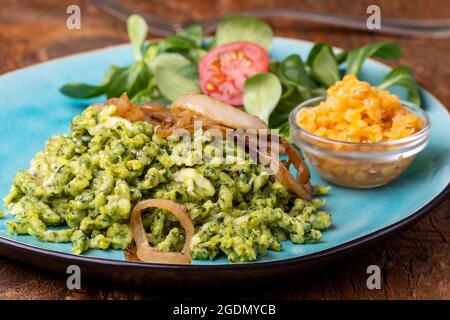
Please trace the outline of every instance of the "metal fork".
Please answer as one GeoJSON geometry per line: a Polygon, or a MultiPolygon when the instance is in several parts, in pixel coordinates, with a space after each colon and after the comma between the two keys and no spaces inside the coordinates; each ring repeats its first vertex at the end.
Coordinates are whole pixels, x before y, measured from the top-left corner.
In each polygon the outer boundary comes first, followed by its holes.
{"type": "MultiPolygon", "coordinates": [[[[376,33],[408,37],[425,38],[444,39],[450,37],[450,19],[430,20],[422,20],[382,19],[382,24],[381,29],[377,29],[371,30],[367,28],[365,19],[342,15],[333,15],[311,12],[297,11],[290,9],[278,8],[280,9],[267,9],[260,8],[256,9],[245,10],[238,13],[261,17],[298,19],[302,21],[355,30],[376,33]]],[[[217,16],[210,18],[199,20],[193,20],[178,22],[156,16],[150,13],[144,12],[137,12],[131,8],[115,0],[91,0],[92,3],[109,14],[125,22],[128,16],[136,13],[142,16],[147,22],[153,33],[159,35],[164,36],[178,32],[193,24],[200,24],[203,28],[205,34],[213,33],[220,21],[225,16],[217,16]]]]}

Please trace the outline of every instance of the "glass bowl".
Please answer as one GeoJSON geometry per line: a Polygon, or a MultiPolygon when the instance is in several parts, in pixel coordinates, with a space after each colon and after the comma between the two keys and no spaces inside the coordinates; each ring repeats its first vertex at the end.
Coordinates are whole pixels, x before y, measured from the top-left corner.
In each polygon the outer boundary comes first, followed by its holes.
{"type": "Polygon", "coordinates": [[[429,141],[430,125],[430,119],[424,111],[412,103],[401,101],[401,104],[422,119],[424,126],[421,130],[410,136],[396,140],[383,142],[369,143],[343,142],[317,136],[302,129],[296,122],[296,115],[300,109],[318,105],[326,97],[319,97],[305,101],[292,110],[289,117],[292,138],[295,144],[301,149],[312,165],[321,176],[328,181],[341,186],[357,188],[371,188],[385,185],[399,176],[412,162],[416,154],[425,148],[429,141]]]}

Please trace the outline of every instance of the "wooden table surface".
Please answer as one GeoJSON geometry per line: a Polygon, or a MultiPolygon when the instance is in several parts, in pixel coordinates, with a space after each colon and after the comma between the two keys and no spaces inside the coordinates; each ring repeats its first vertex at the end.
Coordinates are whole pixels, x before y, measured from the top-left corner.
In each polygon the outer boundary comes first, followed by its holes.
{"type": "MultiPolygon", "coordinates": [[[[450,199],[446,198],[433,212],[407,231],[338,264],[327,266],[310,273],[301,274],[269,288],[256,285],[225,293],[228,297],[241,298],[301,299],[450,299],[450,245],[450,199]],[[369,290],[366,286],[366,267],[373,264],[379,265],[382,272],[382,290],[369,290]]],[[[50,59],[74,53],[126,42],[127,38],[124,24],[99,10],[87,1],[15,0],[0,0],[0,74],[5,72],[50,59]],[[66,9],[69,4],[78,4],[81,9],[81,30],[69,30],[65,28],[66,9]]],[[[137,8],[173,18],[199,18],[218,13],[226,13],[259,6],[270,7],[280,6],[301,9],[315,10],[331,14],[340,13],[364,16],[368,4],[380,5],[382,18],[450,18],[450,2],[446,0],[436,1],[387,0],[383,1],[330,0],[326,1],[297,1],[293,0],[263,1],[254,0],[240,1],[227,0],[213,1],[196,0],[184,1],[149,0],[142,3],[127,1],[137,8]]],[[[413,68],[417,79],[428,87],[445,105],[450,106],[450,40],[434,40],[395,38],[340,30],[286,20],[269,21],[278,35],[323,42],[348,49],[378,40],[397,40],[406,52],[400,63],[413,68]]],[[[90,279],[82,279],[82,290],[67,290],[65,277],[13,261],[5,257],[0,257],[0,299],[169,299],[174,297],[194,299],[208,296],[204,291],[182,288],[171,290],[144,288],[132,288],[122,285],[100,283],[90,279]]]]}

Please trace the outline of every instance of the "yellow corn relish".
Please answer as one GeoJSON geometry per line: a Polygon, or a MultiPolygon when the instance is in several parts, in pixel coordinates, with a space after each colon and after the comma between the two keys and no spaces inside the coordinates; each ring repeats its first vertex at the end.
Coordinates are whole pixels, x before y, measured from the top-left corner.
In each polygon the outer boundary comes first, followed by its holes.
{"type": "Polygon", "coordinates": [[[354,75],[347,75],[328,89],[326,100],[313,107],[300,109],[296,117],[297,124],[305,130],[318,136],[338,141],[371,143],[394,140],[410,136],[423,128],[423,122],[419,117],[411,112],[401,104],[398,96],[392,94],[385,90],[380,90],[366,82],[358,80],[354,75]]]}

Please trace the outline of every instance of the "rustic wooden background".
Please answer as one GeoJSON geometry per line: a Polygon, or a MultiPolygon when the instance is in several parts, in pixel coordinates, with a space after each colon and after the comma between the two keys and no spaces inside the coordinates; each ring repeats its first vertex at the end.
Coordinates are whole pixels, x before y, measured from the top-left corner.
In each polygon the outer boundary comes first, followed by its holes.
{"type": "MultiPolygon", "coordinates": [[[[448,197],[441,205],[419,223],[403,233],[339,264],[327,266],[311,273],[301,274],[277,285],[242,287],[224,293],[220,290],[212,290],[215,297],[225,294],[229,297],[242,298],[299,299],[450,299],[450,245],[450,201],[448,197]],[[366,267],[372,264],[378,264],[382,270],[382,289],[370,291],[366,287],[366,267]]],[[[74,53],[126,42],[127,38],[124,24],[93,6],[89,1],[13,0],[0,0],[0,74],[5,72],[50,59],[74,53]],[[69,30],[65,28],[66,9],[69,4],[79,4],[82,12],[82,30],[69,30]]],[[[217,13],[223,14],[259,6],[268,7],[279,6],[330,13],[342,13],[363,16],[368,5],[377,3],[381,8],[382,18],[450,18],[450,2],[446,0],[435,1],[429,0],[416,1],[408,0],[361,1],[353,0],[300,1],[292,0],[265,1],[257,0],[227,0],[213,1],[195,0],[185,1],[125,1],[137,8],[173,18],[182,19],[188,17],[199,18],[217,13]]],[[[193,299],[211,296],[211,290],[194,290],[187,288],[167,290],[144,288],[133,288],[112,284],[99,283],[91,279],[83,279],[81,291],[71,291],[66,288],[64,277],[15,262],[5,257],[0,257],[0,299],[169,299],[175,297],[193,299]]],[[[401,63],[413,68],[417,79],[426,85],[445,105],[450,106],[450,40],[402,39],[334,29],[285,20],[270,21],[277,35],[326,42],[348,49],[373,41],[390,39],[399,41],[405,52],[401,63]]]]}

